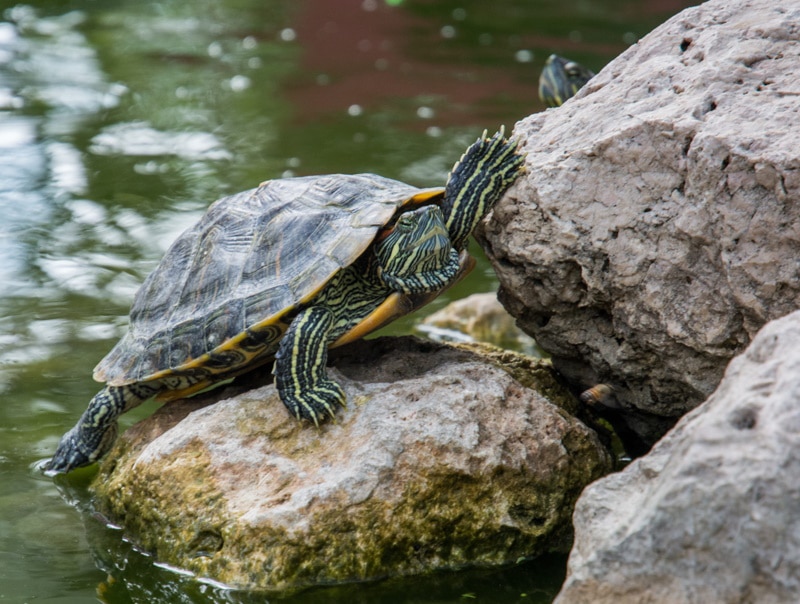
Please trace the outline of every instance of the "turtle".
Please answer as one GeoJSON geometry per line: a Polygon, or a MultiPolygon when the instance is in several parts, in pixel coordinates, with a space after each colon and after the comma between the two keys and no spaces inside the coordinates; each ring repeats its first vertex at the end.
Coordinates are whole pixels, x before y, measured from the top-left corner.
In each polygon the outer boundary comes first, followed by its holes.
{"type": "Polygon", "coordinates": [[[106,385],[93,397],[75,426],[63,435],[44,471],[51,476],[95,463],[107,453],[117,435],[117,417],[152,397],[164,402],[186,397],[273,361],[274,385],[290,414],[318,426],[347,401],[340,385],[326,375],[327,350],[357,339],[427,303],[469,272],[476,263],[467,250],[468,236],[523,170],[523,157],[501,129],[490,138],[486,132],[469,146],[450,172],[445,187],[421,188],[373,174],[299,176],[266,181],[256,188],[215,201],[200,220],[177,238],[134,296],[127,332],[97,366],[93,377],[106,385]]]}
{"type": "Polygon", "coordinates": [[[592,71],[580,64],[555,54],[551,54],[546,61],[539,79],[539,99],[549,107],[556,107],[561,105],[574,95],[595,75],[592,71]]]}

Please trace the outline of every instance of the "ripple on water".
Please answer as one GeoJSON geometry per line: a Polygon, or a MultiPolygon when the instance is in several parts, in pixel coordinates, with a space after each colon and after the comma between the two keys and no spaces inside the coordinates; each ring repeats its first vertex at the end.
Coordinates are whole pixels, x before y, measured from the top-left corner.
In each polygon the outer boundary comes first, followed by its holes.
{"type": "MultiPolygon", "coordinates": [[[[40,254],[48,254],[52,258],[60,254],[70,255],[73,250],[60,246],[53,236],[58,234],[59,203],[87,190],[87,176],[81,152],[68,140],[83,127],[85,120],[101,110],[118,104],[119,97],[127,92],[126,87],[107,82],[94,50],[78,27],[85,22],[86,16],[78,10],[53,18],[40,18],[36,9],[25,5],[18,5],[3,12],[6,22],[0,23],[0,103],[5,111],[0,111],[0,276],[0,294],[17,298],[40,286],[33,258],[40,254]]],[[[64,278],[70,263],[58,263],[48,268],[64,278]]],[[[9,304],[0,297],[0,313],[9,314],[9,304]]],[[[69,281],[85,288],[87,279],[80,277],[76,281],[70,277],[69,281]]],[[[47,295],[52,297],[51,284],[46,284],[47,295]]]]}
{"type": "Polygon", "coordinates": [[[31,279],[27,266],[30,255],[29,244],[27,240],[32,233],[41,228],[51,219],[52,209],[48,199],[42,191],[32,189],[28,178],[33,179],[37,174],[41,174],[39,162],[42,159],[39,150],[31,146],[18,148],[19,154],[11,152],[7,154],[0,149],[0,206],[0,288],[0,294],[8,295],[19,294],[21,289],[30,284],[31,279]],[[4,179],[8,172],[14,174],[8,179],[4,179]],[[11,188],[4,191],[6,185],[11,188]],[[14,167],[19,169],[14,173],[14,167]]]}
{"type": "MultiPolygon", "coordinates": [[[[57,113],[70,113],[77,116],[93,114],[98,111],[118,105],[120,97],[128,90],[124,87],[106,82],[95,51],[77,27],[85,21],[85,15],[77,10],[58,17],[38,18],[34,9],[20,5],[4,13],[15,23],[3,23],[0,32],[0,57],[8,68],[5,76],[13,84],[19,82],[18,93],[26,104],[44,105],[57,113]]],[[[50,119],[43,124],[43,131],[49,135],[66,134],[74,131],[77,124],[68,120],[50,119]]]]}
{"type": "Polygon", "coordinates": [[[68,201],[63,205],[72,212],[72,219],[76,222],[87,225],[99,225],[105,223],[107,219],[108,213],[105,207],[95,201],[84,199],[73,199],[68,201]]]}
{"type": "Polygon", "coordinates": [[[59,290],[96,298],[103,297],[103,292],[98,285],[99,269],[86,262],[82,257],[44,257],[38,259],[37,263],[39,267],[49,279],[59,290]]]}

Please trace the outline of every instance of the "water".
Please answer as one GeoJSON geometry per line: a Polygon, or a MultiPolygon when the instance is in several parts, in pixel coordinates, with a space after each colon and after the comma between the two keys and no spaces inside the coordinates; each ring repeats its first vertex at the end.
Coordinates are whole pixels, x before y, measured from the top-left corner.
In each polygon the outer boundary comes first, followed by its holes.
{"type": "MultiPolygon", "coordinates": [[[[122,533],[92,516],[85,490],[90,472],[54,482],[41,476],[34,466],[52,453],[60,435],[73,424],[96,389],[90,370],[123,332],[132,295],[174,237],[199,217],[210,201],[272,177],[330,172],[375,172],[426,187],[443,183],[450,165],[483,128],[497,128],[543,108],[536,98],[536,78],[546,56],[555,50],[596,70],[653,27],[689,3],[678,0],[642,3],[631,0],[501,0],[494,2],[383,2],[376,0],[242,0],[152,3],[99,0],[91,3],[55,1],[0,5],[0,408],[0,602],[264,602],[264,595],[233,592],[162,566],[127,543],[122,533]]],[[[550,602],[563,578],[564,556],[552,556],[506,569],[466,571],[373,584],[311,590],[291,599],[297,602],[457,602],[550,602]]],[[[497,287],[486,261],[475,273],[427,313],[454,297],[497,287]]],[[[391,326],[392,333],[409,332],[418,316],[391,326]]],[[[147,404],[122,423],[128,425],[154,408],[147,404]]]]}

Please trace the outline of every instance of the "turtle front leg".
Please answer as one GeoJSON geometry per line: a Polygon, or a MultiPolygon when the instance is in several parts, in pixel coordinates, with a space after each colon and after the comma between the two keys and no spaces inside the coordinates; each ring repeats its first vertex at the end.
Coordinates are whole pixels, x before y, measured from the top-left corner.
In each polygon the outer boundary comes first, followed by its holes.
{"type": "Polygon", "coordinates": [[[161,389],[157,385],[151,384],[134,383],[129,385],[117,387],[109,386],[97,393],[91,400],[87,408],[75,426],[62,436],[53,458],[49,461],[45,471],[49,475],[65,473],[77,468],[89,465],[98,460],[110,449],[116,438],[118,430],[117,419],[120,415],[155,395],[161,389]]]}
{"type": "Polygon", "coordinates": [[[312,306],[295,317],[284,335],[275,357],[275,363],[273,371],[278,392],[285,406],[296,418],[312,420],[317,426],[327,416],[333,418],[336,407],[345,405],[346,397],[340,385],[328,378],[326,370],[328,339],[329,334],[334,324],[334,312],[323,306],[312,306]]]}

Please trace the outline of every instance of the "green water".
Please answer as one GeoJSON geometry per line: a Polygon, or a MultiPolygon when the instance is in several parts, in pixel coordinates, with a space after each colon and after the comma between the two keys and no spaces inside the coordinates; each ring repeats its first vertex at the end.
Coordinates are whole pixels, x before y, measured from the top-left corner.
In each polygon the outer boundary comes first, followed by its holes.
{"type": "MultiPolygon", "coordinates": [[[[497,0],[493,2],[383,2],[376,0],[243,0],[148,3],[135,0],[54,1],[0,5],[0,444],[0,602],[265,602],[265,596],[228,590],[162,566],[126,542],[122,533],[93,517],[85,492],[86,472],[55,482],[41,476],[35,465],[51,454],[61,434],[73,424],[96,389],[90,371],[123,331],[132,294],[172,240],[215,199],[272,177],[330,172],[375,172],[423,186],[442,184],[452,163],[483,128],[511,127],[517,119],[543,108],[536,97],[537,74],[549,52],[560,52],[597,70],[639,37],[690,2],[601,0],[497,0]]],[[[427,577],[307,591],[292,602],[550,602],[564,576],[564,556],[554,556],[499,570],[469,570],[427,577]]],[[[475,273],[434,306],[474,291],[492,291],[497,285],[484,260],[475,273]]],[[[410,332],[418,316],[391,326],[392,333],[410,332]]],[[[153,410],[147,405],[124,421],[126,426],[153,410]]]]}

